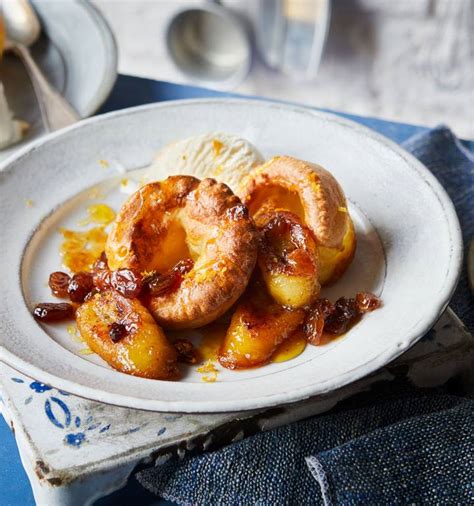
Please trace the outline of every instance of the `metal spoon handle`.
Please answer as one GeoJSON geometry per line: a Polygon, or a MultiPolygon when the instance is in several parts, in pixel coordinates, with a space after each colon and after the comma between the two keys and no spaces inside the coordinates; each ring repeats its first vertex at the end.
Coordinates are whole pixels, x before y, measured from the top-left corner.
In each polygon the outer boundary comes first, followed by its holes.
{"type": "Polygon", "coordinates": [[[11,48],[23,62],[32,82],[39,105],[44,125],[47,130],[51,132],[65,127],[77,122],[81,119],[70,105],[50,84],[32,57],[28,48],[21,44],[9,41],[11,48]]]}

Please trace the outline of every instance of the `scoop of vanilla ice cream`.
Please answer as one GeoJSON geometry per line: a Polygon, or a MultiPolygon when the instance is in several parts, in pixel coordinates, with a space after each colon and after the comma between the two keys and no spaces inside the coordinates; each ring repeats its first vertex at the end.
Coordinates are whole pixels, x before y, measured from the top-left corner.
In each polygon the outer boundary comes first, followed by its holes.
{"type": "Polygon", "coordinates": [[[191,175],[201,179],[209,177],[225,183],[235,192],[241,179],[255,167],[263,163],[263,157],[253,145],[246,140],[233,135],[216,132],[196,136],[178,141],[166,146],[158,152],[147,173],[146,178],[149,181],[163,180],[170,175],[191,175]]]}

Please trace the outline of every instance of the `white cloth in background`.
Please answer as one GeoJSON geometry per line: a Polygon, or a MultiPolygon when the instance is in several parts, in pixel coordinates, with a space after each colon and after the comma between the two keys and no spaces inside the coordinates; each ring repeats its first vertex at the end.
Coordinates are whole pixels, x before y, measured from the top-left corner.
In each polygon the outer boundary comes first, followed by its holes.
{"type": "Polygon", "coordinates": [[[13,115],[8,106],[2,83],[0,81],[0,149],[6,148],[6,147],[19,141],[22,137],[27,126],[25,122],[13,119],[13,115]]]}

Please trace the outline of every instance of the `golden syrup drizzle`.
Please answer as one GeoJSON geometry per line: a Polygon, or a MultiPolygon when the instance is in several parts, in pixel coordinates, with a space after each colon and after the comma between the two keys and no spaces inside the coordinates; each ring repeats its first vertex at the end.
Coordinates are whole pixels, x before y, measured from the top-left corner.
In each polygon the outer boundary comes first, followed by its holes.
{"type": "Polygon", "coordinates": [[[297,357],[305,350],[307,343],[306,337],[305,337],[302,329],[299,329],[291,336],[282,343],[280,345],[272,357],[271,362],[279,363],[287,361],[297,357]]]}
{"type": "Polygon", "coordinates": [[[203,336],[198,347],[198,351],[204,360],[216,360],[221,345],[227,332],[228,324],[216,322],[201,328],[198,332],[203,336]]]}
{"type": "Polygon", "coordinates": [[[84,349],[81,349],[77,352],[81,355],[91,355],[95,353],[90,349],[88,348],[82,348],[84,349]]]}
{"type": "Polygon", "coordinates": [[[87,209],[88,217],[82,220],[77,224],[80,226],[85,226],[89,224],[96,224],[105,226],[109,224],[114,220],[116,215],[114,210],[105,204],[91,204],[87,209]]]}
{"type": "Polygon", "coordinates": [[[318,346],[323,346],[331,343],[337,340],[346,336],[346,334],[359,322],[356,322],[348,328],[344,333],[336,335],[337,334],[331,334],[323,332],[323,333],[320,339],[320,344],[319,342],[318,346]]]}
{"type": "MultiPolygon", "coordinates": [[[[300,355],[305,349],[307,345],[307,341],[302,329],[299,329],[291,336],[280,345],[272,357],[271,361],[276,363],[283,362],[293,359],[300,355]]],[[[347,332],[339,335],[323,333],[318,346],[323,346],[333,342],[345,336],[347,332]]]]}
{"type": "Polygon", "coordinates": [[[72,324],[71,324],[69,325],[68,325],[66,330],[75,342],[80,343],[84,343],[84,341],[76,325],[72,324]]]}
{"type": "Polygon", "coordinates": [[[69,270],[74,273],[91,270],[94,263],[100,256],[104,250],[107,237],[104,227],[95,227],[83,232],[76,231],[65,229],[59,229],[63,236],[63,240],[60,247],[60,252],[63,264],[69,270]]]}

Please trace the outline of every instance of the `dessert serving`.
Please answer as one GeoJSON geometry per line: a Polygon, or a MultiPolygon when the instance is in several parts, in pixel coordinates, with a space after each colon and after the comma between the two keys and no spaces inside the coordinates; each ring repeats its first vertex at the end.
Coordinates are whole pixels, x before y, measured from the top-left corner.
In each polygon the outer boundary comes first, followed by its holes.
{"type": "Polygon", "coordinates": [[[96,116],[33,145],[2,164],[0,183],[1,221],[0,266],[4,302],[0,306],[0,360],[38,381],[78,396],[131,408],[181,413],[235,412],[279,406],[330,392],[376,371],[407,350],[428,331],[449,302],[462,265],[462,243],[458,221],[450,198],[428,170],[401,148],[357,124],[331,114],[272,102],[228,98],[167,102],[96,116]],[[230,188],[232,214],[224,201],[202,204],[196,183],[176,207],[170,197],[178,187],[169,176],[187,176],[203,182],[209,178],[230,188]],[[238,240],[242,229],[257,237],[253,269],[250,249],[238,240]],[[107,254],[113,237],[121,242],[113,256],[127,263],[111,265],[107,254]],[[144,262],[163,262],[149,268],[133,267],[131,252],[144,262]],[[142,215],[132,216],[140,195],[149,200],[142,215]],[[202,324],[193,322],[214,308],[216,320],[202,324]],[[235,300],[227,310],[223,299],[214,299],[222,293],[235,300]],[[234,238],[230,245],[219,242],[220,233],[234,238]],[[157,232],[140,243],[140,231],[157,232]],[[236,267],[229,262],[230,251],[238,252],[236,267]],[[383,300],[381,308],[365,314],[379,303],[370,292],[383,300]],[[184,305],[166,306],[167,301],[187,300],[184,305]],[[193,288],[192,298],[185,298],[184,287],[193,288]],[[225,276],[230,265],[239,275],[225,276]],[[246,140],[217,131],[237,133],[246,140]],[[155,209],[164,219],[153,220],[155,209]],[[155,198],[168,202],[165,210],[155,198]],[[153,255],[157,247],[164,258],[153,255]],[[151,300],[164,303],[153,307],[151,300]]]}
{"type": "MultiPolygon", "coordinates": [[[[304,351],[306,344],[320,346],[346,333],[364,314],[380,307],[380,298],[366,291],[332,301],[324,296],[324,287],[336,283],[351,264],[356,247],[356,234],[344,192],[332,174],[321,166],[289,156],[275,156],[266,162],[250,142],[225,134],[207,134],[171,144],[160,151],[135,192],[123,203],[117,213],[105,204],[90,205],[87,225],[101,225],[84,231],[63,230],[62,263],[70,272],[57,271],[50,274],[49,283],[52,294],[70,301],[38,303],[33,312],[37,320],[46,323],[75,320],[80,340],[117,371],[150,379],[175,380],[181,378],[186,367],[198,367],[204,381],[215,382],[220,367],[232,370],[246,369],[293,358],[304,351]]],[[[118,183],[129,188],[127,180],[118,183]]]]}

